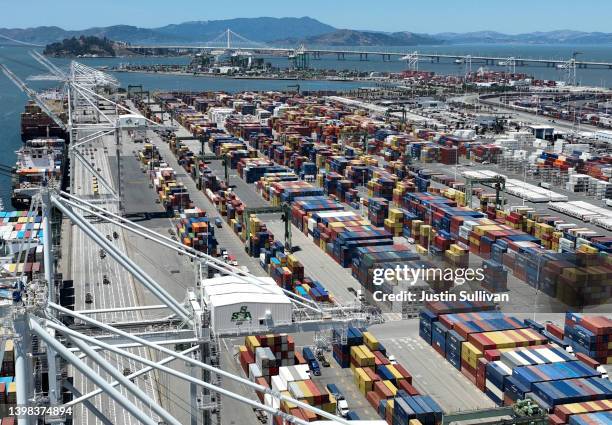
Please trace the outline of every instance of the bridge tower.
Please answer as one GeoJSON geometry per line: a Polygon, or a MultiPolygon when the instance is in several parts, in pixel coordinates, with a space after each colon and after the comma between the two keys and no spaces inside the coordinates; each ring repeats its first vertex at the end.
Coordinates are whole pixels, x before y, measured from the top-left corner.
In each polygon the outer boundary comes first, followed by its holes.
{"type": "Polygon", "coordinates": [[[309,55],[304,45],[302,43],[299,48],[290,53],[289,58],[292,62],[295,69],[303,70],[309,68],[309,55]]]}

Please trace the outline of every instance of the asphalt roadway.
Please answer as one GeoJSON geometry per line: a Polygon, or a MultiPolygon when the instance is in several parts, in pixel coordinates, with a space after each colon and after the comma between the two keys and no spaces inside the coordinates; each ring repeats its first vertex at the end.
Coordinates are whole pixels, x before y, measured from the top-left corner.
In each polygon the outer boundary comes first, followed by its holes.
{"type": "MultiPolygon", "coordinates": [[[[143,320],[144,314],[129,308],[143,304],[142,293],[137,290],[137,285],[127,271],[123,268],[107,254],[105,258],[100,257],[100,248],[79,228],[65,221],[66,227],[63,234],[70,236],[62,245],[64,264],[64,278],[73,280],[75,288],[75,310],[84,310],[121,307],[123,311],[112,313],[95,314],[94,317],[107,323],[143,320]],[[86,293],[91,293],[93,299],[91,303],[85,303],[86,293]],[[106,286],[102,283],[105,275],[111,283],[106,286]]],[[[93,195],[92,176],[78,160],[71,167],[71,171],[74,175],[74,185],[72,193],[84,199],[89,200],[110,211],[118,212],[118,205],[108,198],[106,189],[99,183],[100,196],[93,195]]],[[[113,182],[109,159],[113,151],[114,138],[105,137],[80,148],[86,159],[92,163],[109,183],[113,182]]],[[[104,413],[113,424],[135,424],[140,423],[139,419],[132,416],[106,395],[102,394],[92,399],[95,406],[104,413]]],[[[108,223],[94,222],[93,226],[104,235],[112,235],[113,231],[117,232],[119,237],[111,241],[120,251],[127,252],[127,239],[123,231],[108,223]]],[[[142,366],[134,361],[112,353],[100,352],[108,362],[121,372],[138,370],[142,366]]],[[[76,405],[74,412],[75,423],[87,425],[103,423],[82,405],[76,405]]],[[[71,370],[75,386],[81,393],[87,393],[99,387],[75,370],[71,370]]],[[[137,384],[154,402],[159,403],[159,394],[153,383],[154,379],[141,377],[136,379],[137,384]]],[[[143,404],[122,387],[118,387],[119,391],[137,406],[148,416],[157,418],[149,406],[143,404]]],[[[113,380],[100,366],[87,359],[87,363],[104,379],[108,381],[113,380]]],[[[147,349],[140,347],[128,350],[138,355],[150,359],[155,359],[147,349]]],[[[80,137],[86,135],[81,131],[80,137]]]]}
{"type": "MultiPolygon", "coordinates": [[[[538,182],[528,178],[524,179],[524,175],[519,175],[507,170],[501,168],[496,164],[489,164],[485,165],[462,160],[457,168],[457,181],[465,181],[461,174],[466,171],[490,170],[505,175],[510,178],[523,181],[538,187],[538,182]]],[[[612,232],[601,227],[582,221],[578,218],[566,215],[549,207],[548,202],[534,202],[524,199],[524,205],[532,208],[537,211],[544,212],[553,216],[561,216],[568,222],[577,224],[580,227],[588,228],[605,236],[612,236],[612,232]]],[[[602,201],[587,196],[583,193],[576,193],[565,190],[565,188],[551,185],[550,191],[567,196],[569,201],[583,201],[598,206],[602,207],[602,201]]],[[[454,166],[437,163],[426,163],[418,162],[422,167],[454,177],[454,166]]],[[[507,207],[514,206],[523,206],[523,198],[503,192],[507,202],[507,207]]],[[[474,186],[486,188],[487,192],[492,192],[493,188],[480,185],[474,186]]],[[[439,183],[432,182],[435,187],[447,187],[439,183]]]]}

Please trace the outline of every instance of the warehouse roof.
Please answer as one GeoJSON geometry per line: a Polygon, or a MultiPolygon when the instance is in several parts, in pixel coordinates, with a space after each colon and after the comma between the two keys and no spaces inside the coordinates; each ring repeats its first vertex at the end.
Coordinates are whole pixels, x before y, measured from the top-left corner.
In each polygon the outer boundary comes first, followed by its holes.
{"type": "Polygon", "coordinates": [[[276,304],[291,304],[290,300],[284,293],[281,288],[277,286],[273,279],[269,277],[260,277],[258,283],[244,282],[233,276],[225,276],[215,278],[202,280],[202,285],[204,293],[205,303],[217,306],[229,305],[248,302],[251,303],[276,304]]]}

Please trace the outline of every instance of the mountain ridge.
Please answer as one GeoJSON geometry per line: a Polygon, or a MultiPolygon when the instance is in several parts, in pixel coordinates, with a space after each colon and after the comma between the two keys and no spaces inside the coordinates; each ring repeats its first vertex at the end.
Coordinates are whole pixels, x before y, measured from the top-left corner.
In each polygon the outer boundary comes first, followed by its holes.
{"type": "Polygon", "coordinates": [[[305,16],[277,18],[268,17],[250,18],[238,18],[222,20],[195,20],[153,28],[145,28],[123,24],[95,27],[78,30],[66,30],[57,26],[43,26],[28,28],[0,28],[0,34],[20,41],[41,44],[56,42],[72,37],[91,36],[136,44],[201,43],[220,37],[225,29],[229,28],[247,39],[257,42],[269,43],[283,41],[302,42],[312,40],[328,40],[346,45],[350,42],[360,45],[389,45],[398,46],[398,39],[403,41],[404,45],[433,44],[439,43],[450,44],[509,44],[513,43],[534,44],[612,44],[612,33],[565,30],[528,32],[519,34],[505,34],[497,31],[445,32],[426,34],[404,31],[389,32],[336,28],[312,18],[305,16]]]}
{"type": "Polygon", "coordinates": [[[300,39],[298,38],[292,38],[276,40],[277,43],[284,44],[296,44],[303,43],[307,45],[353,46],[402,46],[425,45],[431,45],[442,44],[444,41],[425,35],[408,32],[386,33],[366,31],[361,31],[345,29],[340,29],[332,32],[300,39]]]}

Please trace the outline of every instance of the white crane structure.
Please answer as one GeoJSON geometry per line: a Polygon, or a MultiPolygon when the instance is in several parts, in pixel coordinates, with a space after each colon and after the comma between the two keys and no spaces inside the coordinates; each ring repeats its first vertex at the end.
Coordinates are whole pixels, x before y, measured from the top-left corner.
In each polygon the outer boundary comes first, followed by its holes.
{"type": "Polygon", "coordinates": [[[419,59],[418,51],[414,51],[414,52],[408,54],[399,59],[402,61],[406,61],[408,66],[409,71],[418,71],[418,67],[419,59]]]}
{"type": "Polygon", "coordinates": [[[516,59],[513,57],[509,57],[506,59],[498,62],[498,65],[503,66],[505,66],[508,73],[516,74],[516,59]]]}
{"type": "Polygon", "coordinates": [[[580,52],[573,52],[572,57],[565,62],[557,65],[559,69],[563,70],[564,74],[565,83],[568,85],[575,86],[577,82],[577,73],[576,75],[577,64],[576,57],[582,53],[580,52]]]}
{"type": "MultiPolygon", "coordinates": [[[[67,419],[65,409],[78,407],[94,416],[96,423],[116,424],[108,413],[119,410],[136,422],[151,425],[181,423],[144,383],[154,380],[135,379],[153,374],[168,376],[189,385],[189,424],[220,424],[221,396],[264,411],[270,418],[281,417],[285,422],[307,425],[305,421],[259,401],[231,391],[221,386],[221,379],[230,380],[279,401],[287,401],[336,423],[350,425],[346,420],[227,371],[220,364],[217,345],[220,337],[210,328],[210,312],[202,294],[201,270],[208,267],[252,285],[266,286],[262,279],[240,268],[235,267],[125,218],[121,209],[121,185],[86,159],[80,148],[115,136],[118,163],[121,156],[121,133],[127,130],[155,130],[170,129],[133,112],[113,97],[118,84],[114,78],[100,71],[73,61],[67,73],[41,55],[34,53],[33,57],[47,68],[53,76],[63,81],[68,113],[67,123],[59,119],[40,97],[3,65],[1,70],[13,81],[69,134],[71,165],[70,191],[63,191],[57,182],[49,181],[34,190],[31,208],[41,207],[43,216],[44,254],[44,276],[35,276],[24,290],[23,301],[6,308],[0,306],[0,315],[9,332],[6,336],[14,340],[18,405],[46,405],[55,409],[45,416],[46,423],[65,424],[67,419]],[[51,219],[53,212],[58,213],[85,237],[110,256],[134,283],[142,286],[159,303],[109,307],[76,311],[61,305],[56,270],[56,250],[53,246],[51,219]],[[194,287],[187,289],[182,299],[178,299],[101,231],[98,223],[103,223],[128,238],[141,238],[189,258],[199,270],[194,287]],[[81,172],[95,176],[104,188],[98,197],[89,196],[75,184],[76,164],[81,172]],[[33,359],[46,357],[48,376],[48,392],[36,392],[34,381],[40,368],[33,359]],[[126,359],[138,366],[137,370],[123,370],[104,356],[112,354],[116,358],[126,359]],[[81,388],[63,373],[80,374],[91,387],[81,388]],[[133,314],[126,321],[106,320],[109,315],[127,311],[133,314]],[[191,373],[185,373],[175,366],[176,360],[191,368],[191,373]],[[68,402],[62,399],[62,388],[66,388],[74,395],[68,402]],[[144,318],[134,315],[154,311],[160,313],[154,318],[144,318]],[[107,404],[99,404],[99,396],[106,396],[107,404]]],[[[318,332],[367,324],[369,317],[360,305],[327,307],[285,290],[293,305],[294,321],[284,331],[300,330],[306,325],[318,332]]],[[[31,425],[35,420],[24,415],[18,419],[18,425],[31,425]]],[[[232,335],[240,335],[246,331],[237,330],[232,335]]],[[[75,280],[76,286],[85,284],[75,280]]]]}

